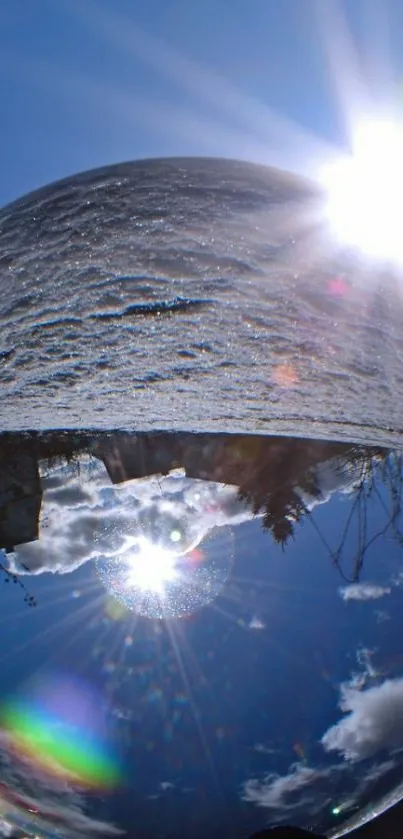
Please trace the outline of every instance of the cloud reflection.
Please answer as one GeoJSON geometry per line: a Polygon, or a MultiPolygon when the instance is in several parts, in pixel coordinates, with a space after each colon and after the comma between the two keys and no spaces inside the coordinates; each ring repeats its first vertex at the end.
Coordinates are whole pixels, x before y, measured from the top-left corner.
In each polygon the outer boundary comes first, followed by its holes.
{"type": "Polygon", "coordinates": [[[189,479],[178,473],[159,479],[153,477],[141,480],[128,481],[118,486],[112,486],[103,465],[84,458],[80,467],[80,473],[67,467],[57,467],[47,472],[43,479],[43,499],[39,541],[19,546],[10,557],[11,570],[21,573],[27,572],[34,574],[46,572],[69,573],[91,559],[115,559],[127,552],[130,545],[135,553],[140,539],[148,535],[152,542],[168,537],[170,529],[180,531],[180,554],[193,550],[215,529],[249,520],[253,515],[237,497],[237,488],[216,483],[189,479]]]}
{"type": "Polygon", "coordinates": [[[350,685],[343,685],[341,691],[340,708],[346,714],[337,724],[328,729],[321,740],[326,752],[339,752],[346,760],[357,761],[365,759],[385,750],[392,751],[403,747],[403,679],[387,680],[379,685],[363,690],[350,685]]]}
{"type": "Polygon", "coordinates": [[[362,583],[353,583],[347,586],[339,588],[339,593],[343,600],[347,602],[351,600],[360,601],[372,600],[379,599],[391,593],[391,588],[387,586],[383,586],[372,583],[360,582],[362,583]]]}

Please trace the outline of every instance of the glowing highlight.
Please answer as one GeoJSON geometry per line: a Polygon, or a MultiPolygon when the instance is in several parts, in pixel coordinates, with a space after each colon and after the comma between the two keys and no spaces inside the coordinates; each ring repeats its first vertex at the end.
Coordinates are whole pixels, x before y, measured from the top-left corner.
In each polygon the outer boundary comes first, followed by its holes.
{"type": "Polygon", "coordinates": [[[343,243],[357,248],[371,258],[388,263],[403,263],[402,219],[403,215],[403,126],[392,121],[373,119],[357,125],[353,133],[351,156],[333,161],[323,169],[320,178],[327,191],[327,217],[334,235],[343,243]]]}
{"type": "Polygon", "coordinates": [[[231,569],[231,555],[225,552],[209,555],[183,538],[181,530],[170,531],[164,542],[154,542],[145,536],[139,537],[134,545],[128,545],[127,550],[115,558],[100,558],[96,563],[96,570],[105,589],[126,607],[138,614],[152,619],[177,618],[187,616],[211,602],[219,595],[226,583],[231,569]]]}
{"type": "Polygon", "coordinates": [[[91,710],[96,719],[96,709],[88,706],[88,695],[78,693],[76,684],[62,681],[59,690],[55,689],[55,685],[45,685],[45,690],[35,691],[34,696],[9,700],[3,707],[0,714],[0,724],[9,736],[12,745],[19,757],[31,760],[43,771],[86,788],[101,789],[115,788],[123,780],[120,766],[109,751],[96,721],[95,725],[91,725],[91,710]]]}

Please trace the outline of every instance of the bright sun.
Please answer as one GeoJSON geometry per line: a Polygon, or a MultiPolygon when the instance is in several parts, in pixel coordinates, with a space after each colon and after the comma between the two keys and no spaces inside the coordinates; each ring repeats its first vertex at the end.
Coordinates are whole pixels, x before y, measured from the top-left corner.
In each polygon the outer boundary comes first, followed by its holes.
{"type": "Polygon", "coordinates": [[[166,584],[177,579],[178,575],[177,562],[177,556],[172,552],[167,550],[144,539],[140,546],[140,550],[133,555],[127,564],[128,574],[127,572],[126,583],[127,587],[133,587],[145,592],[154,592],[162,595],[166,584]]]}
{"type": "Polygon", "coordinates": [[[333,232],[343,243],[357,247],[371,257],[382,261],[403,263],[403,127],[391,121],[374,121],[362,122],[354,132],[351,156],[334,162],[327,166],[321,174],[321,181],[328,193],[327,216],[333,232]]]}

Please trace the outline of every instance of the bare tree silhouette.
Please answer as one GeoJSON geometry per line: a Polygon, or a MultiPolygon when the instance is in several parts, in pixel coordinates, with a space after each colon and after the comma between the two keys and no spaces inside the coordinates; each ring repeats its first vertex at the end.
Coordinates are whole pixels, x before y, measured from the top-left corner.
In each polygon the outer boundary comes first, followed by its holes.
{"type": "Polygon", "coordinates": [[[397,452],[385,452],[380,455],[363,457],[359,463],[360,469],[360,474],[354,490],[354,499],[351,505],[339,544],[335,550],[330,550],[333,563],[339,570],[344,580],[348,583],[353,583],[359,580],[367,552],[379,539],[391,533],[399,545],[403,548],[403,534],[400,521],[402,509],[403,475],[402,467],[403,463],[401,454],[397,452]],[[371,496],[375,496],[384,513],[384,523],[375,532],[371,532],[368,502],[371,496]],[[347,538],[356,524],[356,548],[353,556],[352,573],[347,576],[343,568],[347,538]],[[383,497],[386,492],[387,500],[383,497]]]}
{"type": "Polygon", "coordinates": [[[0,562],[0,571],[3,575],[4,582],[7,584],[11,582],[12,583],[20,587],[24,593],[24,602],[30,607],[36,607],[37,603],[36,598],[30,594],[26,586],[23,581],[19,576],[7,569],[5,565],[0,562]]]}
{"type": "Polygon", "coordinates": [[[294,538],[296,525],[306,519],[311,523],[329,554],[334,565],[348,584],[359,580],[366,554],[373,544],[390,533],[402,548],[403,546],[402,498],[403,494],[403,454],[384,449],[349,446],[342,454],[338,453],[329,458],[330,448],[323,449],[321,458],[312,457],[312,451],[305,460],[296,447],[274,464],[261,461],[247,472],[239,489],[239,498],[250,506],[254,515],[263,514],[262,525],[271,535],[275,542],[284,548],[290,538],[294,538]],[[332,548],[316,520],[315,505],[310,506],[302,499],[307,496],[316,499],[321,496],[317,467],[326,460],[335,473],[351,474],[351,502],[338,544],[332,548]],[[371,515],[368,502],[371,497],[376,498],[384,513],[384,522],[375,532],[371,526],[371,515]],[[352,557],[350,542],[347,552],[347,541],[352,535],[355,539],[355,547],[352,557]],[[346,554],[352,565],[351,574],[345,572],[346,554]],[[277,482],[276,477],[281,475],[281,479],[277,482]]]}

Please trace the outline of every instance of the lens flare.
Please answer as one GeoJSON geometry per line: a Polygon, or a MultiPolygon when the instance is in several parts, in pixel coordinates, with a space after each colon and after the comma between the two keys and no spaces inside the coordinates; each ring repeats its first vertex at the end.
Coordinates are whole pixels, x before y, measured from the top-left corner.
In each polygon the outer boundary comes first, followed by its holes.
{"type": "Polygon", "coordinates": [[[7,733],[11,745],[16,755],[29,760],[44,772],[85,788],[104,789],[116,787],[122,781],[121,770],[105,745],[103,733],[96,722],[97,716],[94,696],[89,702],[89,692],[70,679],[60,679],[42,684],[27,695],[14,697],[1,707],[0,720],[3,731],[7,733]]]}
{"type": "MultiPolygon", "coordinates": [[[[176,523],[175,529],[166,529],[164,541],[155,542],[146,536],[142,536],[134,540],[128,540],[126,550],[114,558],[101,558],[96,561],[96,569],[102,583],[109,593],[131,610],[140,615],[150,618],[179,618],[190,614],[211,602],[219,595],[229,576],[232,562],[232,556],[229,550],[214,550],[208,553],[197,546],[197,538],[192,545],[187,537],[186,529],[176,523]]],[[[161,522],[158,529],[160,535],[163,530],[161,522]]]]}
{"type": "Polygon", "coordinates": [[[402,229],[403,207],[403,126],[388,120],[364,121],[355,128],[351,156],[333,162],[326,166],[319,177],[327,192],[327,203],[326,214],[333,233],[344,244],[355,247],[370,257],[388,263],[403,263],[403,240],[402,229]]]}
{"type": "Polygon", "coordinates": [[[152,592],[157,593],[163,596],[166,584],[175,580],[178,576],[177,559],[174,553],[151,543],[144,539],[139,544],[140,551],[127,561],[128,570],[127,579],[127,584],[128,588],[137,588],[145,592],[152,592]]]}

